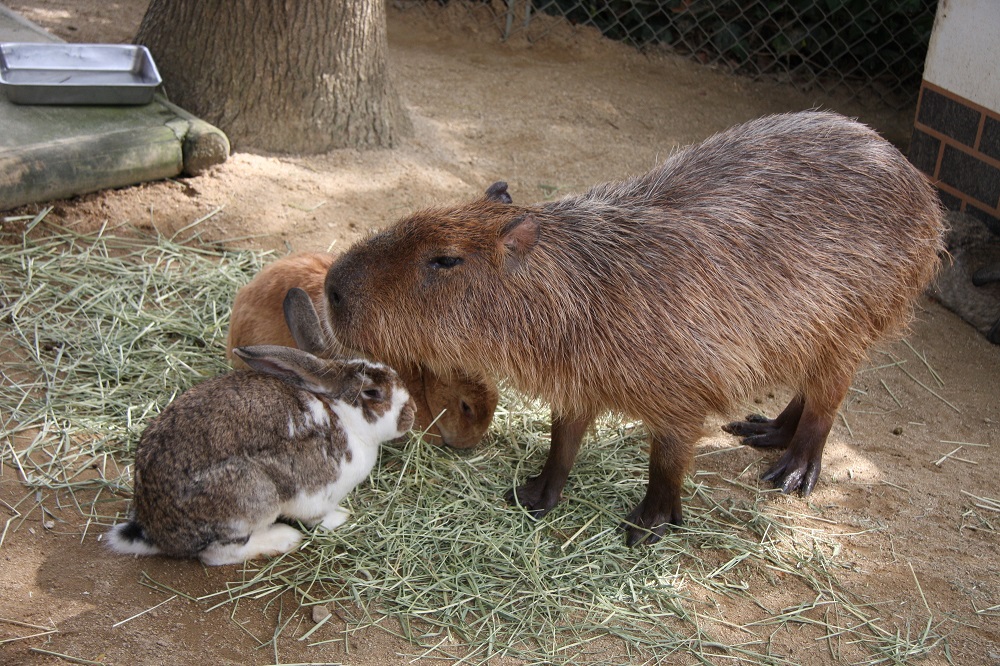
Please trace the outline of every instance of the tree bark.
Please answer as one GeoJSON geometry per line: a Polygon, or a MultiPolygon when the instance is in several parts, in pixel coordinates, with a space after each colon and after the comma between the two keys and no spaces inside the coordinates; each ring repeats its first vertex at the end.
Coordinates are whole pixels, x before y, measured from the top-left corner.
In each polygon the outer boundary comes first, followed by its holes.
{"type": "Polygon", "coordinates": [[[345,147],[390,147],[411,128],[388,72],[384,0],[151,0],[135,40],[151,49],[171,101],[226,131],[235,149],[282,153],[318,153],[345,147]]]}

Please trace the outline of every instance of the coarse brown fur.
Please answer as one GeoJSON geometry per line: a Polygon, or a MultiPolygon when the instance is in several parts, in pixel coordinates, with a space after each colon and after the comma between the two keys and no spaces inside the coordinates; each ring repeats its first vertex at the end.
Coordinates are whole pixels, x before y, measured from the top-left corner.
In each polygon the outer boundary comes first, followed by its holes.
{"type": "Polygon", "coordinates": [[[610,410],[643,420],[651,435],[650,481],[646,497],[627,518],[629,543],[661,535],[667,523],[681,522],[680,487],[707,413],[723,413],[770,386],[785,385],[797,394],[777,420],[750,419],[728,426],[750,444],[786,449],[766,476],[786,491],[810,492],[819,474],[823,446],[837,410],[868,347],[886,335],[900,331],[911,316],[913,302],[935,274],[943,229],[940,206],[932,188],[895,148],[864,125],[831,113],[807,112],[766,117],[735,127],[680,151],[643,176],[596,186],[584,194],[530,206],[517,206],[483,198],[466,205],[417,213],[354,246],[334,263],[325,282],[334,332],[345,343],[391,362],[419,362],[440,373],[459,367],[472,374],[510,379],[520,390],[551,402],[553,413],[552,445],[543,471],[509,496],[536,514],[543,514],[556,504],[584,433],[597,414],[610,410]]]}
{"type": "MultiPolygon", "coordinates": [[[[227,357],[234,368],[246,368],[245,364],[231,352],[236,347],[266,344],[293,347],[298,346],[283,314],[282,305],[289,289],[296,287],[303,289],[309,296],[320,320],[325,349],[306,349],[323,358],[359,355],[340,344],[330,329],[326,301],[323,290],[325,275],[337,255],[323,252],[299,252],[279,259],[267,265],[247,284],[238,291],[234,300],[227,343],[227,357]]],[[[436,374],[415,363],[399,363],[396,368],[417,405],[416,428],[426,432],[427,441],[444,443],[455,448],[470,448],[479,443],[490,425],[498,400],[498,394],[493,381],[472,379],[457,370],[436,374]]]]}
{"type": "MultiPolygon", "coordinates": [[[[299,287],[309,294],[325,328],[329,331],[326,300],[323,293],[323,285],[326,274],[337,255],[323,252],[301,252],[289,255],[268,264],[247,284],[238,290],[233,303],[226,349],[227,359],[235,369],[247,369],[246,363],[232,353],[234,348],[260,344],[270,344],[296,348],[296,343],[285,321],[282,311],[282,302],[290,288],[299,287]]],[[[334,343],[326,357],[331,358],[344,354],[344,347],[334,343]]],[[[329,339],[335,343],[336,339],[330,332],[329,339]]]]}

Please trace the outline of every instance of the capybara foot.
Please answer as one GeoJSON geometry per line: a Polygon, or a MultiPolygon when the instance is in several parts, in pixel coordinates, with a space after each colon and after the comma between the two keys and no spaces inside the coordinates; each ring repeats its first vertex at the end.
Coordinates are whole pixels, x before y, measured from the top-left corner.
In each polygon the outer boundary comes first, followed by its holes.
{"type": "Polygon", "coordinates": [[[774,430],[776,424],[774,419],[769,419],[761,414],[750,414],[746,416],[744,421],[733,421],[722,426],[722,430],[730,434],[740,437],[745,437],[767,433],[774,430]]]}
{"type": "Polygon", "coordinates": [[[786,452],[779,459],[776,464],[761,476],[763,480],[773,482],[776,487],[781,489],[786,495],[798,490],[804,498],[811,493],[819,477],[821,466],[821,458],[798,458],[791,450],[786,452]]]}
{"type": "Polygon", "coordinates": [[[749,414],[744,421],[737,421],[727,424],[722,427],[724,431],[743,438],[743,444],[759,448],[788,448],[796,431],[798,424],[801,419],[805,404],[804,395],[800,394],[793,398],[785,408],[774,420],[759,414],[749,414]]]}
{"type": "Polygon", "coordinates": [[[748,415],[744,421],[737,421],[726,424],[722,427],[724,431],[743,438],[742,444],[759,448],[775,448],[784,449],[788,447],[794,434],[801,410],[797,406],[788,408],[775,419],[770,419],[758,414],[748,415]],[[790,413],[797,409],[799,413],[790,413]]]}
{"type": "Polygon", "coordinates": [[[1000,318],[994,324],[986,336],[988,341],[994,344],[1000,345],[1000,318]]]}
{"type": "Polygon", "coordinates": [[[645,497],[626,517],[620,526],[626,532],[626,545],[632,547],[644,542],[650,544],[659,541],[670,525],[682,525],[683,521],[681,505],[679,499],[670,506],[654,508],[645,497]]]}
{"type": "Polygon", "coordinates": [[[520,505],[534,518],[540,518],[549,512],[559,501],[561,497],[561,489],[556,489],[549,484],[547,478],[541,475],[527,479],[526,483],[507,493],[504,497],[508,503],[520,505]]]}
{"type": "Polygon", "coordinates": [[[749,415],[746,421],[740,421],[732,422],[723,426],[724,431],[742,438],[742,444],[758,448],[776,448],[783,449],[788,447],[794,432],[793,428],[783,427],[777,421],[754,415],[749,415]]]}

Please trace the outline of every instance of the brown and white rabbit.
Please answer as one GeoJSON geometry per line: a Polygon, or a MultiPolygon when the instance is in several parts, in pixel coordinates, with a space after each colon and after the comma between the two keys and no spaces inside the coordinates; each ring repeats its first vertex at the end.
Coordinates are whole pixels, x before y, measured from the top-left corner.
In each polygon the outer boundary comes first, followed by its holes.
{"type": "Polygon", "coordinates": [[[350,515],[340,504],[347,494],[368,476],[376,461],[381,443],[400,436],[412,426],[415,407],[397,374],[387,366],[359,359],[324,360],[297,349],[275,346],[257,346],[233,350],[255,371],[237,370],[199,384],[178,396],[144,431],[136,450],[134,496],[128,522],[117,525],[107,534],[110,549],[124,554],[197,557],[207,565],[231,564],[293,550],[303,535],[279,517],[334,530],[350,515]]]}
{"type": "MultiPolygon", "coordinates": [[[[247,284],[238,291],[234,300],[227,343],[227,356],[234,368],[243,367],[242,361],[231,353],[233,349],[240,346],[269,344],[298,347],[323,358],[357,354],[344,348],[331,332],[329,314],[323,287],[327,270],[338,255],[319,252],[302,252],[286,256],[267,265],[247,284]],[[320,333],[312,337],[316,346],[305,346],[295,338],[283,314],[283,302],[288,291],[296,287],[305,291],[318,317],[320,333]]],[[[460,374],[449,376],[438,375],[423,367],[415,365],[396,369],[417,405],[416,428],[426,432],[432,442],[439,438],[441,442],[454,448],[471,448],[479,443],[490,425],[498,400],[498,394],[495,384],[460,374]]]]}

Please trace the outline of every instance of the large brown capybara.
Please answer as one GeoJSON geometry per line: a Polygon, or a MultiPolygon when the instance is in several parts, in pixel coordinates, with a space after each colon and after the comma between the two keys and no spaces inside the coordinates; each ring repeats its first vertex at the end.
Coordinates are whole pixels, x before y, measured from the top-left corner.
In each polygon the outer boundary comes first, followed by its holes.
{"type": "Polygon", "coordinates": [[[943,235],[942,212],[934,190],[894,147],[862,124],[829,112],[803,112],[761,118],[728,130],[678,152],[647,174],[598,186],[581,195],[530,206],[510,205],[496,196],[507,188],[500,182],[485,197],[463,206],[419,212],[354,245],[331,266],[325,285],[334,332],[346,344],[389,361],[420,362],[440,372],[460,368],[469,373],[509,379],[518,389],[552,403],[552,443],[542,471],[507,496],[540,517],[557,504],[585,432],[598,414],[610,410],[644,421],[651,438],[647,494],[625,520],[628,544],[658,539],[668,524],[682,523],[681,486],[708,413],[723,413],[771,386],[794,388],[795,396],[777,419],[749,418],[726,427],[749,445],[784,449],[776,463],[762,476],[787,492],[810,493],[819,475],[823,449],[837,411],[869,346],[908,323],[915,301],[937,270],[943,235]]]}
{"type": "MultiPolygon", "coordinates": [[[[275,345],[300,348],[324,359],[357,356],[355,352],[342,346],[330,330],[323,288],[325,276],[336,255],[322,252],[300,252],[283,257],[265,266],[250,282],[239,289],[234,300],[227,339],[227,357],[234,368],[245,368],[246,364],[232,351],[236,348],[257,345],[275,345]],[[304,345],[293,334],[286,320],[284,305],[289,290],[297,287],[304,291],[311,303],[317,330],[307,332],[312,344],[304,345]]],[[[396,368],[417,406],[415,427],[423,432],[428,441],[462,449],[475,447],[488,431],[498,400],[496,385],[489,381],[471,378],[461,372],[435,373],[418,364],[409,363],[396,368]]]]}

